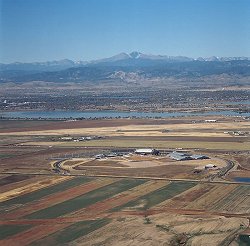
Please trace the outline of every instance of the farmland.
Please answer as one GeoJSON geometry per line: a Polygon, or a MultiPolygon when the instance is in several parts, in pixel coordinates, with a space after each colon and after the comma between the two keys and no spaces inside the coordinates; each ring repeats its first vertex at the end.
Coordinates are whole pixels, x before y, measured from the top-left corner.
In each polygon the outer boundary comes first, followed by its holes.
{"type": "Polygon", "coordinates": [[[249,128],[249,121],[239,118],[218,117],[215,122],[205,123],[204,118],[154,119],[129,119],[66,121],[12,121],[9,126],[6,120],[0,130],[0,183],[1,187],[0,204],[0,245],[149,245],[178,245],[181,241],[188,245],[229,245],[238,241],[249,233],[250,205],[250,183],[237,182],[235,178],[250,178],[249,159],[249,135],[233,135],[232,132],[247,132],[249,128]],[[197,159],[178,161],[170,158],[168,154],[174,151],[190,154],[206,155],[208,159],[197,159]],[[160,155],[139,155],[132,152],[138,147],[147,148],[156,148],[160,150],[160,155]],[[82,136],[95,136],[103,138],[84,141],[63,140],[62,138],[77,139],[82,136]],[[204,168],[211,164],[216,167],[211,169],[204,168]],[[101,158],[95,158],[99,155],[105,155],[101,158]],[[121,155],[112,155],[116,152],[121,155]]]}
{"type": "MultiPolygon", "coordinates": [[[[182,235],[181,231],[185,231],[186,235],[191,233],[193,237],[187,237],[187,242],[198,240],[199,237],[210,238],[215,237],[220,242],[237,231],[244,230],[248,225],[248,218],[250,214],[249,205],[249,198],[250,186],[237,184],[200,184],[196,182],[171,182],[162,180],[156,181],[141,179],[70,177],[56,184],[51,181],[56,178],[51,176],[51,180],[45,188],[38,187],[25,193],[16,193],[13,197],[8,197],[0,203],[1,209],[1,245],[52,245],[64,243],[77,244],[82,237],[82,242],[86,239],[93,238],[100,241],[103,245],[107,245],[100,230],[109,231],[109,235],[116,224],[121,230],[124,226],[123,221],[127,224],[134,222],[159,236],[165,241],[178,240],[178,236],[182,235]],[[185,225],[196,223],[198,215],[200,224],[196,225],[190,232],[184,230],[185,225]],[[217,228],[221,221],[228,223],[226,228],[220,227],[220,232],[225,236],[217,237],[217,228]],[[174,223],[172,217],[175,213],[176,219],[174,223]],[[188,194],[194,194],[191,200],[188,194]]],[[[114,243],[115,239],[110,238],[110,242],[114,243]]],[[[140,236],[136,236],[138,241],[140,236]]]]}

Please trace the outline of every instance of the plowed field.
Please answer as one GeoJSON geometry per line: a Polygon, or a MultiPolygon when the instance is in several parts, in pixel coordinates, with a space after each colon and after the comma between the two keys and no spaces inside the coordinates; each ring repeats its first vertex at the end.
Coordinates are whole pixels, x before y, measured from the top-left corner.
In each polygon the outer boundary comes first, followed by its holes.
{"type": "MultiPolygon", "coordinates": [[[[207,217],[206,223],[212,228],[207,234],[198,234],[204,240],[213,236],[220,242],[235,232],[238,223],[242,225],[238,230],[244,229],[248,226],[245,221],[250,216],[249,205],[249,198],[250,186],[237,184],[220,184],[179,181],[151,180],[145,179],[105,178],[60,176],[28,177],[23,176],[17,177],[9,177],[16,182],[6,182],[9,176],[4,176],[1,181],[5,182],[4,187],[15,184],[14,189],[5,190],[1,195],[0,207],[1,211],[0,228],[1,232],[0,245],[79,245],[84,245],[84,241],[92,237],[94,242],[100,240],[100,245],[107,245],[99,231],[109,231],[107,235],[111,234],[115,223],[121,230],[131,218],[139,223],[144,230],[151,230],[155,235],[170,241],[176,237],[167,228],[174,226],[175,230],[184,231],[187,222],[179,224],[166,224],[159,223],[159,219],[166,222],[171,220],[169,216],[172,215],[183,220],[184,216],[188,216],[191,224],[196,220],[194,216],[201,218],[207,217]],[[235,217],[234,226],[221,231],[220,237],[215,228],[221,218],[230,221],[222,216],[235,217]],[[160,217],[167,212],[167,217],[160,217]],[[122,221],[127,221],[123,226],[122,221]]],[[[194,230],[202,229],[205,225],[199,222],[199,226],[194,230]]],[[[129,235],[126,236],[130,238],[133,232],[127,227],[129,235]]],[[[134,241],[143,236],[136,233],[134,241]]],[[[191,240],[195,241],[199,239],[193,236],[191,240]]]]}

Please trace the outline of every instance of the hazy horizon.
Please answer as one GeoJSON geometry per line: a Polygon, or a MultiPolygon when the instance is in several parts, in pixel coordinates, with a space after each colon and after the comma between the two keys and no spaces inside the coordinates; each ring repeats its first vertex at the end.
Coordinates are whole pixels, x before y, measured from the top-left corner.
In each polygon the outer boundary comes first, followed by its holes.
{"type": "MultiPolygon", "coordinates": [[[[128,52],[120,52],[116,54],[111,54],[110,56],[106,57],[101,57],[94,59],[89,60],[83,59],[77,60],[71,59],[67,57],[59,59],[43,60],[25,61],[18,61],[8,62],[10,63],[4,62],[6,63],[0,61],[0,63],[4,64],[19,63],[34,63],[39,62],[37,63],[49,62],[58,61],[69,60],[75,62],[92,62],[108,58],[110,58],[117,55],[123,54],[125,53],[129,55],[130,53],[137,52],[141,53],[145,55],[160,56],[178,57],[178,56],[182,57],[186,57],[196,60],[194,59],[203,58],[210,58],[214,57],[221,58],[222,56],[219,56],[213,55],[205,57],[200,56],[196,57],[192,57],[183,55],[171,55],[171,56],[167,54],[160,54],[146,53],[138,51],[132,51],[128,52]]],[[[249,59],[250,57],[250,56],[224,56],[223,57],[227,58],[234,57],[244,57],[249,59]]]]}
{"type": "Polygon", "coordinates": [[[1,21],[0,54],[0,62],[4,63],[21,62],[39,62],[65,59],[89,61],[113,56],[122,52],[128,53],[135,51],[147,54],[175,56],[185,56],[194,58],[215,56],[222,57],[234,57],[243,56],[250,57],[250,2],[246,0],[223,0],[219,1],[213,0],[208,1],[202,0],[177,1],[171,0],[108,0],[104,1],[92,0],[46,0],[40,1],[28,0],[24,1],[18,0],[0,0],[1,21]]]}

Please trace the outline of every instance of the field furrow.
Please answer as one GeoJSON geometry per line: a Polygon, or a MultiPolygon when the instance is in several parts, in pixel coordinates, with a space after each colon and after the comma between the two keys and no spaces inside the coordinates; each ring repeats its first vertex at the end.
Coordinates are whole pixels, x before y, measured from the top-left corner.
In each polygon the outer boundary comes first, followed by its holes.
{"type": "Polygon", "coordinates": [[[79,185],[77,187],[73,187],[57,193],[46,196],[41,199],[28,204],[25,206],[9,214],[3,215],[3,218],[8,219],[13,219],[26,216],[37,211],[44,209],[74,198],[78,196],[82,195],[91,191],[110,184],[114,182],[115,182],[115,180],[106,178],[107,179],[101,179],[92,180],[91,182],[85,183],[89,179],[86,179],[82,178],[82,183],[77,182],[75,183],[79,185]]]}
{"type": "Polygon", "coordinates": [[[229,184],[231,185],[226,184],[228,185],[215,185],[215,187],[211,189],[211,191],[203,195],[185,207],[185,209],[198,209],[204,210],[202,209],[210,210],[213,205],[228,195],[228,193],[232,192],[236,189],[238,185],[234,184],[229,184]]]}
{"type": "Polygon", "coordinates": [[[17,182],[9,184],[5,186],[1,186],[1,191],[2,193],[5,192],[13,190],[18,188],[23,187],[32,183],[34,183],[44,180],[48,179],[47,178],[46,176],[41,176],[37,175],[39,176],[34,176],[29,179],[24,180],[17,182]]]}
{"type": "Polygon", "coordinates": [[[117,207],[112,210],[113,211],[119,211],[125,209],[134,209],[145,210],[150,208],[154,206],[183,192],[186,190],[191,188],[197,184],[194,183],[173,182],[157,190],[147,194],[127,203],[117,207]]]}
{"type": "Polygon", "coordinates": [[[195,186],[172,198],[162,202],[163,203],[158,204],[155,208],[160,208],[158,209],[165,208],[173,208],[180,209],[185,207],[192,202],[197,199],[201,196],[209,192],[214,186],[212,185],[203,184],[199,184],[195,186]]]}
{"type": "Polygon", "coordinates": [[[29,244],[46,236],[51,234],[56,231],[60,230],[70,225],[71,224],[63,223],[65,224],[61,224],[45,225],[35,226],[30,229],[26,230],[23,232],[18,233],[13,236],[0,241],[1,246],[2,245],[15,246],[20,246],[20,245],[24,246],[29,244]]]}
{"type": "Polygon", "coordinates": [[[50,218],[54,218],[62,216],[72,212],[83,208],[93,204],[97,202],[111,197],[119,193],[139,185],[146,182],[146,180],[115,179],[117,180],[110,184],[100,188],[96,189],[85,194],[79,196],[75,198],[67,200],[63,202],[47,208],[37,211],[25,217],[29,219],[50,218]]]}
{"type": "MultiPolygon", "coordinates": [[[[33,219],[40,218],[44,219],[49,218],[55,218],[91,205],[101,200],[106,199],[122,192],[130,189],[146,182],[146,180],[133,180],[127,179],[117,180],[116,178],[116,182],[101,188],[95,190],[88,193],[84,195],[64,202],[37,212],[33,213],[28,216],[27,215],[28,219],[33,219]]],[[[3,243],[7,243],[9,245],[14,245],[20,238],[21,242],[21,245],[26,245],[31,243],[66,227],[71,224],[64,223],[48,225],[46,228],[42,225],[32,227],[30,230],[19,233],[8,239],[2,241],[3,243]]],[[[85,219],[89,219],[89,215],[87,215],[85,219]]],[[[58,222],[61,220],[58,218],[58,222]]]]}
{"type": "Polygon", "coordinates": [[[246,186],[242,185],[240,186],[239,186],[232,192],[231,192],[226,196],[222,199],[220,200],[211,207],[211,210],[226,211],[234,212],[237,208],[238,207],[240,206],[241,202],[243,202],[250,191],[250,186],[246,186]]]}
{"type": "Polygon", "coordinates": [[[49,246],[60,245],[64,245],[69,243],[92,232],[110,223],[112,221],[109,219],[107,219],[103,218],[105,219],[101,219],[90,221],[88,220],[75,223],[65,228],[60,231],[54,233],[47,237],[41,239],[32,243],[32,246],[44,245],[49,246]]]}
{"type": "Polygon", "coordinates": [[[50,186],[64,181],[68,179],[70,179],[70,177],[51,177],[43,180],[20,187],[0,194],[0,202],[6,201],[18,196],[20,196],[24,194],[50,186]]]}
{"type": "Polygon", "coordinates": [[[59,192],[68,188],[76,186],[88,181],[92,179],[87,177],[75,178],[70,178],[70,177],[66,180],[62,180],[62,182],[59,182],[50,186],[27,193],[20,196],[15,197],[11,199],[0,203],[0,213],[6,213],[4,214],[10,213],[14,210],[24,206],[26,204],[35,201],[52,194],[58,192],[59,192]]]}
{"type": "Polygon", "coordinates": [[[114,208],[120,206],[129,202],[137,199],[142,196],[150,193],[163,187],[167,185],[168,182],[164,181],[150,181],[146,183],[138,186],[136,186],[136,187],[126,191],[119,193],[119,194],[107,199],[103,201],[98,202],[81,210],[79,210],[74,213],[73,213],[66,215],[66,217],[75,216],[82,216],[86,214],[91,215],[97,215],[114,208]]]}

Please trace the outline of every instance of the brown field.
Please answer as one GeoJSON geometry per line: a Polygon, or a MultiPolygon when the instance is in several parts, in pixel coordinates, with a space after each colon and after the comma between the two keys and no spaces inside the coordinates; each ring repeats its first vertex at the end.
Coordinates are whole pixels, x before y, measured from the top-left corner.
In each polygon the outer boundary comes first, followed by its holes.
{"type": "MultiPolygon", "coordinates": [[[[96,160],[91,160],[86,162],[85,162],[82,164],[80,164],[81,165],[90,167],[89,166],[107,167],[125,167],[127,166],[114,160],[111,161],[107,160],[98,161],[96,160]]],[[[66,163],[70,163],[70,161],[64,163],[65,166],[68,164],[66,163]]],[[[77,167],[78,166],[79,166],[79,162],[78,163],[77,167]]],[[[75,165],[77,164],[76,162],[75,165]]]]}
{"type": "Polygon", "coordinates": [[[74,168],[78,171],[84,172],[88,175],[102,175],[121,176],[141,177],[145,176],[146,177],[154,177],[175,178],[184,178],[189,175],[193,174],[193,168],[189,166],[186,166],[182,165],[181,170],[181,172],[174,164],[173,166],[169,165],[170,166],[147,167],[149,168],[122,168],[118,169],[110,168],[109,167],[100,169],[99,167],[84,167],[84,166],[74,168]]]}

